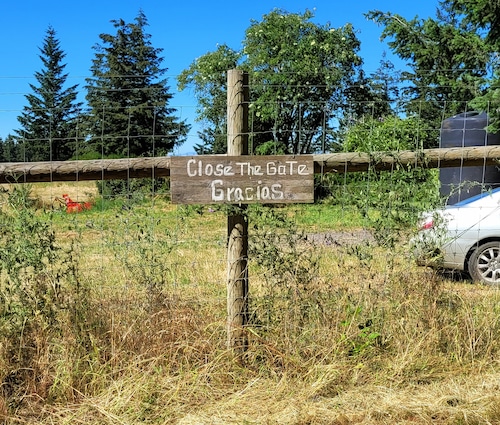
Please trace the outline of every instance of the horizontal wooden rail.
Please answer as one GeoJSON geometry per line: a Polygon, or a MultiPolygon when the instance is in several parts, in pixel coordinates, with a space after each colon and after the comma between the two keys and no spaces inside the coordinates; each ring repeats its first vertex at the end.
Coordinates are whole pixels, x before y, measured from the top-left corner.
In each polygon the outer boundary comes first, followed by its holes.
{"type": "Polygon", "coordinates": [[[391,170],[398,164],[411,167],[434,168],[441,168],[498,165],[500,160],[500,146],[476,146],[460,148],[439,148],[416,151],[381,152],[364,153],[358,152],[314,155],[315,173],[326,172],[334,172],[341,173],[366,171],[370,169],[383,170],[391,170]]]}
{"type": "MultiPolygon", "coordinates": [[[[170,157],[157,157],[155,158],[142,158],[41,162],[30,162],[0,163],[0,183],[19,183],[71,181],[105,180],[150,177],[166,177],[170,175],[170,157]]],[[[366,171],[370,169],[383,170],[391,170],[398,164],[411,167],[438,168],[498,165],[500,160],[500,146],[477,146],[460,148],[441,148],[416,151],[383,152],[363,153],[358,152],[323,154],[313,156],[316,173],[335,173],[358,172],[366,171]]]]}
{"type": "Polygon", "coordinates": [[[165,177],[170,175],[170,157],[159,157],[155,158],[142,158],[120,159],[65,161],[43,162],[32,162],[0,163],[0,183],[21,183],[63,181],[75,181],[104,180],[151,177],[165,177]]]}

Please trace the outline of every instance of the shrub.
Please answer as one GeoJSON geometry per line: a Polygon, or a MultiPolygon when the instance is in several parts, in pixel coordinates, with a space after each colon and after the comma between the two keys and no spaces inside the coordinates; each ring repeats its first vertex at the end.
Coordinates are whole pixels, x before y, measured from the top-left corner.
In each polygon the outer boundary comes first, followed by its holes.
{"type": "MultiPolygon", "coordinates": [[[[63,337],[71,336],[72,346],[65,346],[65,355],[77,351],[79,356],[88,349],[91,340],[87,326],[91,326],[88,292],[78,277],[77,247],[72,243],[65,247],[57,243],[55,234],[46,215],[33,209],[29,186],[16,185],[10,192],[5,191],[1,193],[3,201],[0,211],[0,345],[3,349],[0,353],[1,368],[0,377],[4,396],[11,405],[17,405],[29,393],[43,399],[56,394],[60,396],[64,389],[56,387],[57,363],[52,361],[54,353],[63,337]]],[[[75,382],[66,382],[65,389],[76,387],[75,382]]]]}

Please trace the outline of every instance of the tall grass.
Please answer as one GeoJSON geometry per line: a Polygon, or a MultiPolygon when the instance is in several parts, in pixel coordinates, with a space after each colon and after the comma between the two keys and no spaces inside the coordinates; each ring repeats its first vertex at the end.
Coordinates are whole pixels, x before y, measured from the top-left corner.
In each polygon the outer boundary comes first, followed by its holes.
{"type": "MultiPolygon", "coordinates": [[[[344,238],[355,230],[350,222],[336,223],[330,234],[325,220],[318,229],[310,216],[342,215],[330,206],[250,209],[250,290],[251,322],[247,328],[249,347],[241,358],[225,347],[225,260],[226,216],[222,209],[175,207],[160,198],[136,205],[110,204],[74,216],[60,211],[46,211],[25,205],[28,221],[53,241],[54,251],[42,250],[41,263],[22,274],[23,297],[38,287],[42,295],[30,298],[31,310],[13,321],[11,316],[2,315],[0,366],[2,385],[0,412],[6,423],[84,423],[107,424],[138,423],[225,424],[229,423],[346,424],[424,423],[473,424],[494,423],[499,421],[498,371],[500,320],[498,316],[500,296],[496,290],[446,278],[430,270],[414,268],[403,239],[388,247],[361,233],[353,238],[344,238]],[[50,293],[51,284],[60,285],[61,298],[50,293]],[[49,278],[40,288],[34,283],[41,274],[49,278]],[[5,331],[16,322],[16,332],[5,331]],[[311,237],[320,231],[322,238],[311,237]]],[[[5,299],[9,268],[2,277],[2,293],[5,299]]],[[[3,211],[9,217],[17,215],[6,203],[3,211]]],[[[27,235],[19,231],[16,239],[25,240],[27,235]]]]}

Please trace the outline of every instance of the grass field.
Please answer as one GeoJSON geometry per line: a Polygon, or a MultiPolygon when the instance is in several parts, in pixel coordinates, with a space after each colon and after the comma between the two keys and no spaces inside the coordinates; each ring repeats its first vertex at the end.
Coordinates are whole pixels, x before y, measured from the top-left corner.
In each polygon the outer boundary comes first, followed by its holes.
{"type": "Polygon", "coordinates": [[[173,206],[160,195],[135,203],[99,198],[92,183],[76,185],[69,184],[33,185],[29,198],[35,201],[26,214],[17,211],[3,218],[0,228],[11,227],[0,250],[3,307],[0,325],[0,376],[2,383],[0,410],[4,423],[21,424],[338,424],[500,424],[500,318],[500,291],[414,266],[403,235],[398,243],[385,248],[367,237],[366,221],[356,211],[320,204],[270,209],[254,208],[250,218],[250,324],[246,329],[250,346],[242,356],[226,348],[226,211],[199,207],[173,206]],[[68,215],[56,199],[65,193],[79,201],[93,201],[93,210],[68,215]],[[44,237],[52,231],[56,239],[54,251],[44,237]]]}

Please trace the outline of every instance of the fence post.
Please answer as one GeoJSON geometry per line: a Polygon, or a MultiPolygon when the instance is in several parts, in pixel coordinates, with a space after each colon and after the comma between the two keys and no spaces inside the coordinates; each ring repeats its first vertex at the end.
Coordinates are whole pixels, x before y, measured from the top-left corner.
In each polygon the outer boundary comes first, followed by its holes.
{"type": "MultiPolygon", "coordinates": [[[[248,316],[248,224],[246,210],[246,205],[233,205],[228,215],[227,274],[227,344],[229,348],[241,353],[247,348],[247,338],[244,327],[247,323],[248,316]]],[[[227,156],[233,156],[248,155],[248,74],[239,70],[229,70],[227,76],[227,156]]]]}

